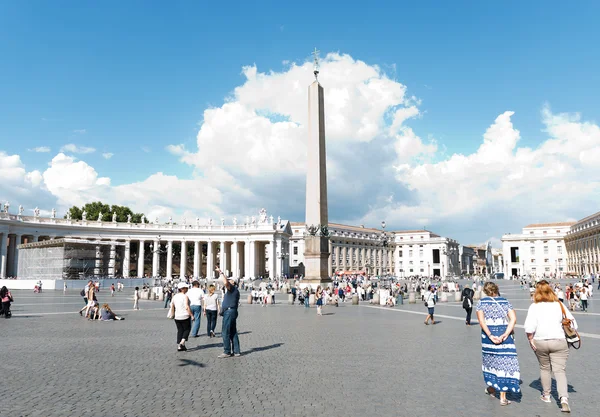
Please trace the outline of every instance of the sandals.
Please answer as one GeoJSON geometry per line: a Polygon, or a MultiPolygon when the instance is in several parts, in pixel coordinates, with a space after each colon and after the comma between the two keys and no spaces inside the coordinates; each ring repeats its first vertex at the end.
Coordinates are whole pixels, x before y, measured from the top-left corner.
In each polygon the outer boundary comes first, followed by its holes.
{"type": "Polygon", "coordinates": [[[541,400],[542,401],[546,403],[551,403],[552,400],[551,399],[550,395],[542,394],[540,398],[541,400]]]}
{"type": "Polygon", "coordinates": [[[505,406],[511,404],[511,401],[510,401],[506,399],[502,400],[500,400],[500,404],[501,406],[505,406]]]}

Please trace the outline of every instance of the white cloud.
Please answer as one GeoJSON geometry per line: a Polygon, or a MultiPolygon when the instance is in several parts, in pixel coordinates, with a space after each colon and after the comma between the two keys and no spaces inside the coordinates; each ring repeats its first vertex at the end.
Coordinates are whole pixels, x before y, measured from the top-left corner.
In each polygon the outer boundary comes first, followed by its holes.
{"type": "Polygon", "coordinates": [[[48,197],[46,193],[42,188],[42,177],[40,172],[36,170],[27,172],[24,165],[21,160],[19,155],[10,155],[0,150],[0,178],[3,178],[0,182],[0,202],[9,201],[14,206],[19,204],[28,205],[33,204],[34,201],[45,201],[48,197]]]}
{"type": "Polygon", "coordinates": [[[51,150],[49,147],[45,146],[40,146],[42,147],[37,147],[28,149],[29,152],[44,153],[50,152],[51,150]]]}
{"type": "Polygon", "coordinates": [[[112,158],[114,155],[113,153],[107,152],[102,154],[103,158],[108,159],[112,158]]]}
{"type": "Polygon", "coordinates": [[[92,147],[80,146],[70,143],[72,144],[67,144],[63,146],[60,150],[60,152],[66,152],[80,154],[85,154],[92,153],[96,151],[96,149],[92,147]]]}
{"type": "Polygon", "coordinates": [[[79,134],[84,134],[88,131],[85,129],[76,129],[72,131],[74,132],[72,133],[79,134]]]}
{"type": "Polygon", "coordinates": [[[150,148],[146,146],[142,146],[141,149],[142,151],[146,153],[150,153],[151,151],[151,149],[150,148]]]}

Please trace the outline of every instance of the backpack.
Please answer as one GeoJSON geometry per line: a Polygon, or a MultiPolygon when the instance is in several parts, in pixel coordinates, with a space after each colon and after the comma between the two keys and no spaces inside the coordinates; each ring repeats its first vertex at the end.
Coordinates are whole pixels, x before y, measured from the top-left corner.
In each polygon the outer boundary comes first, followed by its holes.
{"type": "Polygon", "coordinates": [[[85,291],[83,288],[80,293],[80,296],[85,297],[86,293],[85,295],[85,291]]]}

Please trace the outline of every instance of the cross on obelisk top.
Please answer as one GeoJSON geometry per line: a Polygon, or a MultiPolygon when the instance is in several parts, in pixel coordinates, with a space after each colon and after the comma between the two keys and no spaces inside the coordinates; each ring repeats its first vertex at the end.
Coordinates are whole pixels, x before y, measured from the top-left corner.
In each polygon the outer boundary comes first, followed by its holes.
{"type": "Polygon", "coordinates": [[[314,60],[314,68],[313,72],[315,76],[316,81],[318,81],[319,67],[319,55],[320,51],[315,47],[314,51],[312,53],[314,60]]]}

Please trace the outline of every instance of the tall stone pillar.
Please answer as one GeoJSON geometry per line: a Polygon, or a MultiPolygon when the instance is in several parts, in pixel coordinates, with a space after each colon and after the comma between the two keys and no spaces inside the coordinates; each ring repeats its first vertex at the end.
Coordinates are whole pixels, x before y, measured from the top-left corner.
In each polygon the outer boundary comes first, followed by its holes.
{"type": "Polygon", "coordinates": [[[165,277],[168,278],[172,278],[173,250],[173,241],[167,241],[167,253],[166,268],[166,272],[165,277]]]}
{"type": "Polygon", "coordinates": [[[21,245],[22,239],[22,234],[15,234],[15,243],[14,247],[13,264],[13,276],[17,276],[18,274],[18,266],[19,250],[18,246],[21,245]]]}
{"type": "Polygon", "coordinates": [[[33,235],[33,242],[39,242],[39,240],[40,236],[38,235],[33,235]]]}
{"type": "Polygon", "coordinates": [[[187,242],[184,240],[181,241],[180,272],[180,277],[183,277],[187,275],[187,242]]]}
{"type": "Polygon", "coordinates": [[[108,269],[107,274],[109,278],[114,278],[115,274],[116,253],[116,246],[114,243],[110,245],[109,260],[108,269]]]}
{"type": "Polygon", "coordinates": [[[144,240],[139,240],[138,256],[137,277],[144,277],[144,267],[145,247],[144,249],[145,242],[144,240]]]}
{"type": "Polygon", "coordinates": [[[159,260],[160,245],[160,241],[157,239],[154,240],[153,249],[153,255],[152,276],[156,278],[159,274],[159,266],[160,258],[159,260]]]}
{"type": "Polygon", "coordinates": [[[347,269],[347,256],[348,250],[347,246],[343,246],[342,249],[342,259],[341,266],[343,271],[346,271],[347,269]]]}
{"type": "Polygon", "coordinates": [[[226,272],[226,246],[225,241],[221,241],[220,244],[220,253],[219,266],[221,270],[221,271],[226,272]]]}
{"type": "Polygon", "coordinates": [[[8,241],[7,237],[7,233],[2,233],[0,236],[0,279],[5,279],[7,276],[7,249],[7,245],[8,241]]]}
{"type": "Polygon", "coordinates": [[[199,241],[195,241],[194,244],[194,255],[193,272],[194,278],[199,278],[200,276],[201,267],[200,260],[200,254],[201,250],[200,243],[199,241]]]}
{"type": "Polygon", "coordinates": [[[124,248],[123,269],[122,276],[126,278],[129,277],[130,273],[130,240],[126,240],[124,248]]]}
{"type": "Polygon", "coordinates": [[[277,276],[277,268],[278,258],[276,242],[274,237],[273,237],[270,244],[270,249],[271,247],[269,258],[269,267],[270,277],[272,278],[276,278],[277,276]]]}
{"type": "Polygon", "coordinates": [[[206,277],[211,279],[215,276],[214,271],[215,267],[214,265],[213,246],[213,242],[208,240],[207,245],[207,266],[206,277]]]}
{"type": "Polygon", "coordinates": [[[256,271],[256,241],[252,240],[249,243],[249,276],[253,278],[254,280],[257,276],[256,271]]]}
{"type": "Polygon", "coordinates": [[[95,262],[94,275],[96,278],[100,278],[102,273],[103,261],[102,250],[100,244],[95,247],[96,252],[95,253],[95,262]]]}
{"type": "Polygon", "coordinates": [[[232,273],[233,277],[240,277],[239,258],[238,247],[238,243],[239,242],[235,241],[232,243],[231,252],[231,265],[232,273]]]}
{"type": "MultiPolygon", "coordinates": [[[[305,239],[305,274],[304,283],[313,287],[331,282],[328,271],[329,247],[326,157],[324,101],[324,90],[316,79],[308,88],[308,125],[306,192],[306,226],[308,233],[305,239]]],[[[315,67],[315,79],[319,71],[315,67]]]]}
{"type": "Polygon", "coordinates": [[[250,242],[247,238],[244,244],[244,276],[248,277],[252,276],[250,272],[250,242]]]}

